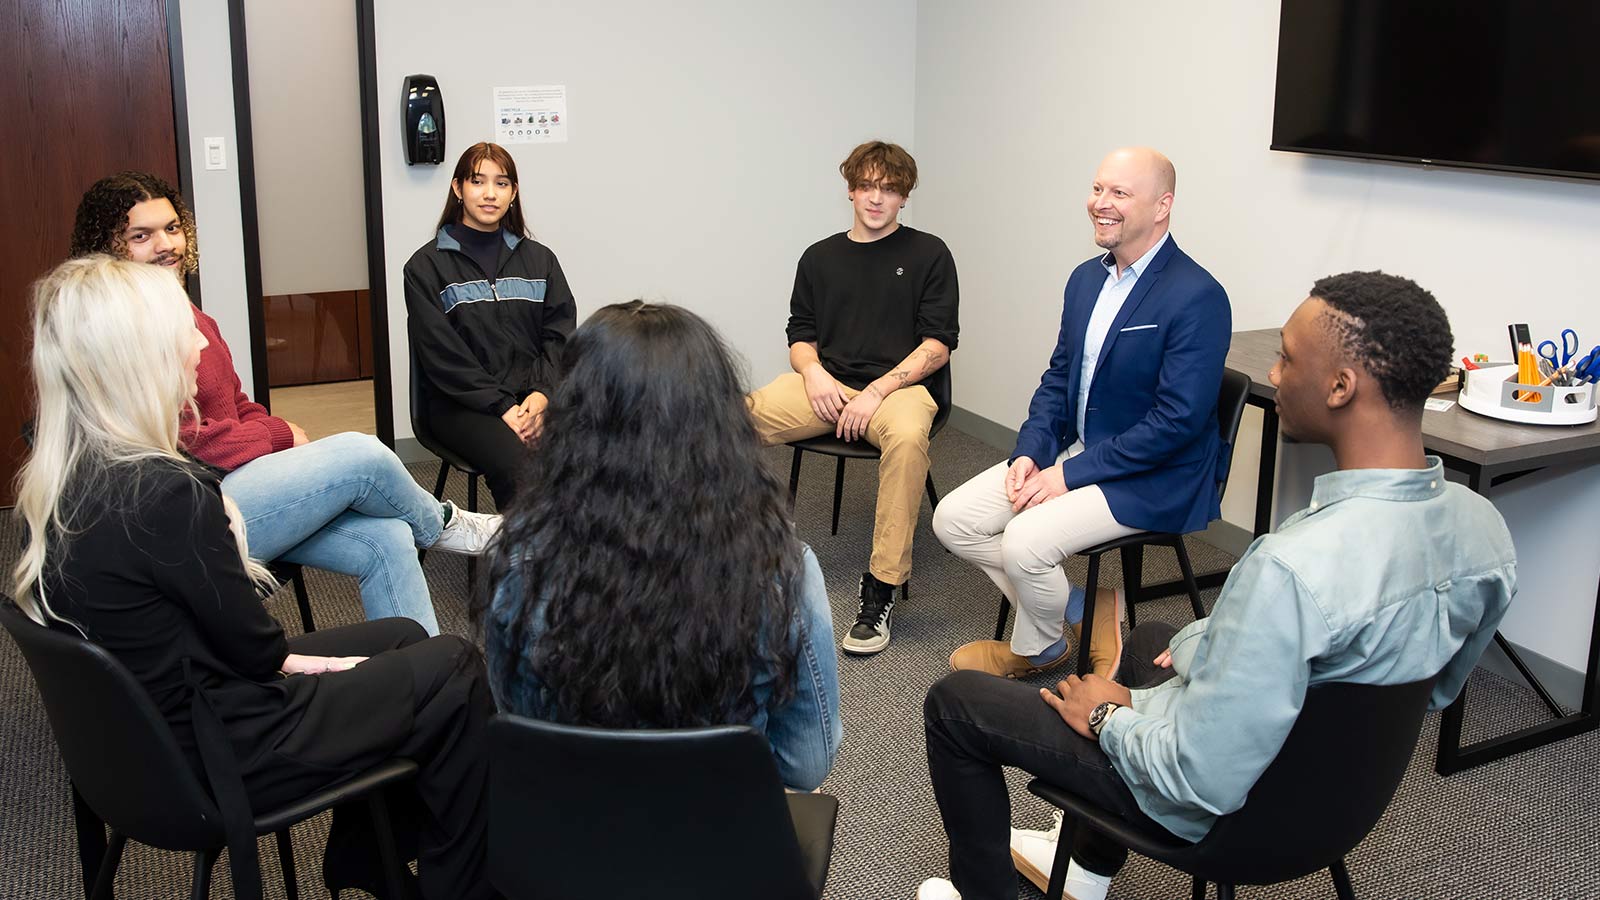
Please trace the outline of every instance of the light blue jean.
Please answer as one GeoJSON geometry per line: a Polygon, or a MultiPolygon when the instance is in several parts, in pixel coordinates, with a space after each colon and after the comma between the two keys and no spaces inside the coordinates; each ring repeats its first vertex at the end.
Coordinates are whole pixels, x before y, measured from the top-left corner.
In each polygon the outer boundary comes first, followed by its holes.
{"type": "Polygon", "coordinates": [[[396,616],[414,619],[433,636],[440,631],[415,548],[434,545],[442,528],[441,504],[418,485],[396,456],[375,437],[351,431],[257,458],[223,477],[222,491],[236,502],[244,518],[250,556],[265,561],[279,559],[358,577],[362,602],[368,620],[396,616]]]}

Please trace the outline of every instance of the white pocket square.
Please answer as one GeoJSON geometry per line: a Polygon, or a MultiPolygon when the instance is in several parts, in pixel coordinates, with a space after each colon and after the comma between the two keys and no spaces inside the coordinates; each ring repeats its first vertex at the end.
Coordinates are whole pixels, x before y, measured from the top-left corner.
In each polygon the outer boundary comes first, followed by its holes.
{"type": "Polygon", "coordinates": [[[1145,324],[1147,325],[1131,326],[1120,329],[1121,332],[1127,332],[1151,329],[1155,329],[1159,326],[1156,324],[1145,324]]]}

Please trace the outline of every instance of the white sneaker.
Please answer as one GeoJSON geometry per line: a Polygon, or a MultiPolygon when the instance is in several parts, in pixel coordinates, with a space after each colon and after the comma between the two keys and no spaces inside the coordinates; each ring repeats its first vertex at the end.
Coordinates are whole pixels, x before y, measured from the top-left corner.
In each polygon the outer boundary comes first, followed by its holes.
{"type": "Polygon", "coordinates": [[[1053,827],[1046,831],[1011,828],[1010,850],[1015,869],[1041,891],[1047,891],[1057,847],[1062,821],[1062,813],[1058,810],[1054,815],[1053,827]]]}
{"type": "Polygon", "coordinates": [[[452,511],[449,521],[444,527],[435,543],[429,549],[441,550],[474,556],[481,555],[498,532],[502,522],[502,516],[495,514],[479,513],[462,510],[451,501],[445,501],[452,511]]]}
{"type": "Polygon", "coordinates": [[[941,878],[931,878],[926,880],[919,886],[916,896],[916,900],[960,900],[960,894],[949,880],[941,878]]]}

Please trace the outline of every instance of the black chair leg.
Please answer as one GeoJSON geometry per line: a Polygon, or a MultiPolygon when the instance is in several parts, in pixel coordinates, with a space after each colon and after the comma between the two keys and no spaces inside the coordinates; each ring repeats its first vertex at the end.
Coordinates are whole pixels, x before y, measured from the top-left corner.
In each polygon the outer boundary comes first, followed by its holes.
{"type": "Polygon", "coordinates": [[[382,791],[375,791],[368,797],[368,806],[379,845],[380,857],[391,897],[407,897],[401,870],[404,864],[399,858],[388,810],[382,791]]]}
{"type": "Polygon", "coordinates": [[[1206,616],[1205,610],[1201,601],[1199,588],[1195,578],[1192,566],[1184,544],[1183,538],[1179,536],[1173,545],[1176,552],[1186,589],[1189,595],[1193,611],[1197,620],[1206,616]]]}
{"type": "Polygon", "coordinates": [[[1330,872],[1339,900],[1356,900],[1352,884],[1347,870],[1342,859],[1338,859],[1330,867],[1330,872]]]}
{"type": "Polygon", "coordinates": [[[302,623],[302,633],[309,634],[316,630],[308,593],[302,570],[296,572],[292,579],[294,591],[302,623]]]}
{"type": "Polygon", "coordinates": [[[98,871],[92,895],[92,900],[113,900],[113,887],[117,870],[126,841],[126,837],[112,828],[106,847],[105,854],[98,867],[98,871]]]}
{"type": "Polygon", "coordinates": [[[88,898],[93,897],[97,878],[106,852],[106,837],[104,823],[88,805],[73,784],[71,791],[78,844],[84,896],[88,898]]]}
{"type": "Polygon", "coordinates": [[[208,900],[211,875],[214,864],[221,850],[205,850],[194,852],[194,871],[191,895],[191,900],[208,900]]]}
{"type": "Polygon", "coordinates": [[[792,511],[796,501],[797,491],[801,468],[803,451],[797,447],[793,451],[789,484],[789,497],[792,511]]]}
{"type": "Polygon", "coordinates": [[[1191,900],[1206,900],[1206,890],[1207,882],[1199,877],[1192,877],[1191,892],[1191,900]]]}
{"type": "Polygon", "coordinates": [[[1137,626],[1136,609],[1142,587],[1143,544],[1135,544],[1121,548],[1121,558],[1123,574],[1123,587],[1125,602],[1125,609],[1130,629],[1137,626]]]}
{"type": "Polygon", "coordinates": [[[930,471],[925,478],[925,491],[930,504],[930,509],[936,510],[939,503],[940,499],[935,487],[930,471]]]}
{"type": "Polygon", "coordinates": [[[1046,900],[1063,900],[1066,873],[1069,867],[1071,854],[1075,841],[1078,823],[1070,817],[1064,817],[1057,844],[1057,849],[1052,866],[1049,880],[1045,895],[1046,900]]]}
{"type": "Polygon", "coordinates": [[[1010,611],[1010,603],[1008,598],[1002,593],[1000,598],[999,609],[996,622],[994,640],[999,641],[1004,639],[1005,629],[1010,611]]]}
{"type": "Polygon", "coordinates": [[[837,460],[835,478],[835,489],[833,503],[832,528],[831,534],[836,536],[840,514],[845,468],[845,457],[839,456],[837,460]]]}
{"type": "MultiPolygon", "coordinates": [[[[468,510],[474,513],[478,511],[478,488],[479,476],[470,474],[467,478],[468,484],[468,510]]],[[[475,581],[477,565],[477,556],[469,556],[467,562],[467,578],[469,593],[475,581]]]]}
{"type": "Polygon", "coordinates": [[[1100,554],[1091,554],[1089,558],[1080,642],[1077,650],[1078,656],[1077,673],[1080,677],[1088,674],[1091,670],[1088,650],[1091,645],[1094,614],[1100,567],[1100,554]]]}
{"type": "Polygon", "coordinates": [[[1218,900],[1235,900],[1235,890],[1233,885],[1218,883],[1218,900]]]}
{"type": "Polygon", "coordinates": [[[275,833],[275,841],[287,900],[298,900],[298,887],[291,831],[286,828],[275,833]]]}

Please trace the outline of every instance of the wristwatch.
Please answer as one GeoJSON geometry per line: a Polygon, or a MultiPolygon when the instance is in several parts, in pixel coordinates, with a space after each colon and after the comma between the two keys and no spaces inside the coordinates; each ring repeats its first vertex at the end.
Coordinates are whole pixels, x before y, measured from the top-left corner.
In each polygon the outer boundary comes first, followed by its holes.
{"type": "Polygon", "coordinates": [[[1121,704],[1110,701],[1106,701],[1097,705],[1091,712],[1088,719],[1088,725],[1092,734],[1098,739],[1104,726],[1114,710],[1121,708],[1121,704]]]}

